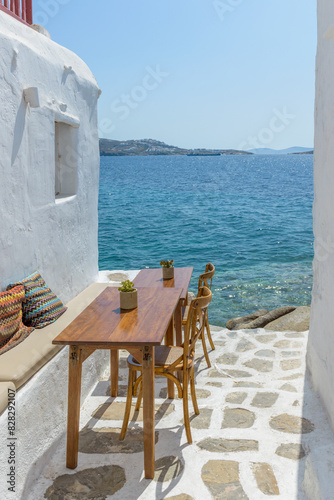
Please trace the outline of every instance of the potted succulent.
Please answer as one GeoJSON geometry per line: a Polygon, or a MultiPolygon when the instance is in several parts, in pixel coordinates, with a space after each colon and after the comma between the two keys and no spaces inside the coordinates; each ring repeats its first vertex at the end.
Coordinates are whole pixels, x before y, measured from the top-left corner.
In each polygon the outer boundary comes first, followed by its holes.
{"type": "Polygon", "coordinates": [[[165,261],[161,261],[160,264],[162,267],[163,280],[164,279],[170,279],[174,278],[174,269],[173,260],[169,260],[165,261]]]}
{"type": "Polygon", "coordinates": [[[120,305],[121,309],[132,309],[136,308],[138,303],[137,296],[137,289],[134,288],[134,284],[129,280],[126,280],[121,282],[122,286],[118,288],[118,289],[120,293],[120,305]]]}

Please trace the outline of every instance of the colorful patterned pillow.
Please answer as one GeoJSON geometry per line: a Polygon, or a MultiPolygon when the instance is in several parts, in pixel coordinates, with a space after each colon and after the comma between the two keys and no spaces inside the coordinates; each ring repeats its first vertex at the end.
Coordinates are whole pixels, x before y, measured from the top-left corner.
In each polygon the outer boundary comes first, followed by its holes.
{"type": "Polygon", "coordinates": [[[25,290],[23,285],[12,288],[10,291],[2,292],[0,294],[0,354],[2,354],[24,340],[34,329],[26,326],[22,323],[22,303],[25,298],[25,290]]]}
{"type": "Polygon", "coordinates": [[[7,290],[18,285],[23,285],[25,290],[25,299],[22,305],[23,317],[23,324],[37,328],[42,328],[58,319],[67,309],[56,295],[46,286],[45,282],[39,273],[35,272],[20,282],[18,283],[8,285],[7,290]]]}

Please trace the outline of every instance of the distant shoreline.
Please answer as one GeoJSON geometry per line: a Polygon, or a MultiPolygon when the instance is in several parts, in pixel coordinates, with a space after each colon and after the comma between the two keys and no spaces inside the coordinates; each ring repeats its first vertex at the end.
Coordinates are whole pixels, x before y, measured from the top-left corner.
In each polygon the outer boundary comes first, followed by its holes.
{"type": "MultiPolygon", "coordinates": [[[[192,154],[170,153],[142,153],[138,154],[116,153],[112,153],[100,152],[100,157],[111,157],[134,156],[177,156],[200,157],[204,157],[224,156],[229,155],[240,156],[244,154],[248,155],[259,156],[278,156],[277,153],[268,154],[264,155],[257,155],[254,153],[249,153],[245,152],[235,153],[230,152],[215,154],[206,153],[198,154],[192,154]]],[[[314,154],[313,150],[308,152],[286,153],[280,154],[280,156],[288,155],[286,156],[295,155],[312,155],[314,154]]]]}
{"type": "Polygon", "coordinates": [[[100,156],[108,157],[108,156],[112,157],[113,156],[178,156],[199,157],[203,156],[207,157],[230,155],[253,155],[253,153],[241,152],[235,152],[217,153],[213,154],[209,153],[194,154],[172,153],[137,153],[139,154],[133,153],[120,153],[122,152],[117,153],[109,152],[111,153],[104,152],[100,152],[100,156]]]}
{"type": "Polygon", "coordinates": [[[265,148],[256,150],[247,151],[231,149],[206,149],[202,148],[188,149],[169,145],[163,142],[149,139],[118,141],[109,139],[99,139],[100,156],[175,156],[206,157],[232,155],[252,155],[305,154],[314,154],[312,149],[294,147],[279,151],[265,148]]]}
{"type": "Polygon", "coordinates": [[[106,139],[100,139],[100,156],[142,156],[159,155],[168,156],[172,155],[185,156],[210,156],[233,155],[251,155],[254,153],[230,149],[203,149],[205,148],[189,149],[181,148],[174,146],[168,145],[162,142],[151,139],[136,140],[118,141],[106,139]]]}
{"type": "Polygon", "coordinates": [[[313,154],[314,154],[314,150],[309,150],[311,151],[302,152],[290,153],[291,154],[297,155],[296,154],[302,155],[313,154]]]}

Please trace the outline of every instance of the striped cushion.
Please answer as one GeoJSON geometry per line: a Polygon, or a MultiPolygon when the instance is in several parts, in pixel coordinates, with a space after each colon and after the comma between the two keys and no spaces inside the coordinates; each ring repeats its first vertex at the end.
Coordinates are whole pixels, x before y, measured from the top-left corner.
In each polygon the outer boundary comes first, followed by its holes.
{"type": "Polygon", "coordinates": [[[22,303],[25,298],[25,290],[23,285],[12,288],[10,291],[2,292],[0,294],[0,354],[2,354],[24,340],[34,329],[26,326],[22,323],[22,303]]]}
{"type": "Polygon", "coordinates": [[[35,272],[20,282],[18,283],[8,285],[7,289],[11,288],[18,285],[23,285],[25,290],[25,299],[22,305],[23,315],[23,324],[37,328],[42,328],[53,322],[66,311],[66,309],[58,297],[46,286],[45,282],[39,273],[35,272]]]}

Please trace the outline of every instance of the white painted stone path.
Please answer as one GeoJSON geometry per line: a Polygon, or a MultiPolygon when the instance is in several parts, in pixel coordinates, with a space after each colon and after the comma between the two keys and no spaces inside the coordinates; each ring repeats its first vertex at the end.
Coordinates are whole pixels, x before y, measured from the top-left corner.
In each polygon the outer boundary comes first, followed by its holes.
{"type": "MultiPolygon", "coordinates": [[[[78,467],[74,472],[65,468],[65,438],[59,442],[59,446],[27,500],[48,498],[52,500],[97,499],[129,500],[178,499],[263,500],[272,497],[282,500],[302,500],[315,497],[305,495],[303,484],[306,461],[311,452],[333,445],[334,455],[334,441],[322,406],[312,388],[304,367],[308,332],[269,332],[262,329],[230,332],[229,330],[212,327],[216,350],[209,353],[213,368],[207,368],[201,349],[197,353],[197,371],[196,384],[201,415],[191,418],[193,445],[187,445],[183,423],[182,400],[166,400],[166,379],[156,379],[156,404],[161,407],[155,426],[159,436],[156,446],[157,471],[155,480],[146,480],[143,476],[143,453],[133,449],[141,445],[140,433],[142,428],[141,412],[137,421],[132,419],[124,444],[129,449],[127,453],[121,452],[123,445],[117,439],[123,416],[127,379],[126,352],[121,352],[120,396],[115,399],[108,397],[109,388],[108,375],[98,383],[83,405],[81,412],[81,433],[78,467]],[[111,475],[115,484],[110,484],[111,475]]],[[[191,402],[190,411],[194,416],[191,402]]]]}

